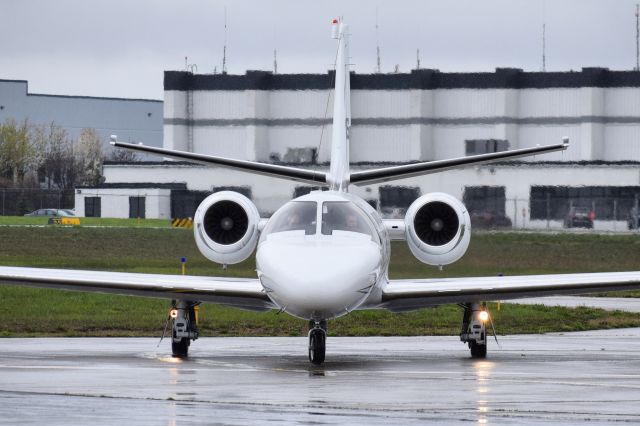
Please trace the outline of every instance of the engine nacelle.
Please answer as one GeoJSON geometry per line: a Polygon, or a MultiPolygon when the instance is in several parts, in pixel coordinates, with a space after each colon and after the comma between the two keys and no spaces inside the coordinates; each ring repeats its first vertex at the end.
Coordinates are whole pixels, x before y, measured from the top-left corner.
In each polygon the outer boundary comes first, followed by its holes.
{"type": "Polygon", "coordinates": [[[469,245],[471,231],[470,218],[465,206],[454,197],[444,193],[431,193],[420,197],[411,204],[405,216],[405,228],[406,240],[413,255],[422,262],[430,265],[439,266],[450,264],[461,258],[465,253],[469,245]]]}
{"type": "Polygon", "coordinates": [[[194,218],[194,236],[199,250],[205,257],[214,262],[224,264],[233,264],[241,262],[251,255],[257,244],[259,233],[258,226],[260,219],[259,213],[253,202],[240,193],[229,191],[220,191],[209,196],[199,205],[194,218]]]}

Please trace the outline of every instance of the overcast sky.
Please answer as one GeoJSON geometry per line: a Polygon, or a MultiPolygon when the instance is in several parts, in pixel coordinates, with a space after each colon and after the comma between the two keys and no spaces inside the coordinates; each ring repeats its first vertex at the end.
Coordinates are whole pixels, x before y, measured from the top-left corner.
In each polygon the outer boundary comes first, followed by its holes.
{"type": "Polygon", "coordinates": [[[225,6],[227,18],[227,61],[229,73],[243,73],[248,69],[273,70],[273,49],[278,48],[278,73],[323,73],[330,68],[337,44],[330,37],[330,20],[341,15],[352,29],[351,60],[357,73],[370,73],[376,69],[376,9],[383,72],[391,72],[397,64],[402,73],[416,67],[416,49],[420,48],[421,66],[449,72],[492,71],[497,67],[517,67],[529,71],[539,71],[542,66],[542,24],[546,21],[547,71],[578,69],[588,66],[600,66],[627,71],[635,66],[636,0],[453,0],[445,1],[405,0],[385,1],[237,0],[231,1],[191,0],[0,0],[0,79],[28,80],[31,93],[163,99],[163,70],[183,70],[186,55],[199,73],[212,73],[215,67],[221,69],[224,40],[225,6]]]}

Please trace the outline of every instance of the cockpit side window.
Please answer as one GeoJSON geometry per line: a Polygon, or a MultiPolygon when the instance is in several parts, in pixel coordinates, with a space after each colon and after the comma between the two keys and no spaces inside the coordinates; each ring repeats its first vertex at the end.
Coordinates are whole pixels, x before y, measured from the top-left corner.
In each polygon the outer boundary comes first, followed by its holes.
{"type": "Polygon", "coordinates": [[[333,235],[333,231],[342,231],[355,232],[369,235],[373,235],[367,218],[361,210],[351,203],[342,201],[338,202],[327,202],[323,203],[322,212],[322,227],[321,231],[323,235],[333,235]]]}
{"type": "Polygon", "coordinates": [[[278,210],[270,220],[264,232],[265,234],[289,231],[304,230],[306,235],[315,235],[316,231],[317,203],[312,201],[294,201],[287,204],[278,210]]]}

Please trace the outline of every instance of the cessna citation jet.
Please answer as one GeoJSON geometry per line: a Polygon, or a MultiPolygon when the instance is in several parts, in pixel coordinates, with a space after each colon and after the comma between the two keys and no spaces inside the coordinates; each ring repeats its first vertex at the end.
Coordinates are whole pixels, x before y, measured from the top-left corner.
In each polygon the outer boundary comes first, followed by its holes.
{"type": "Polygon", "coordinates": [[[267,220],[261,218],[253,202],[239,193],[227,191],[215,193],[204,200],[194,215],[194,237],[199,250],[211,261],[225,265],[244,261],[256,250],[257,278],[248,279],[8,267],[0,267],[0,283],[73,290],[102,292],[172,299],[172,349],[174,356],[186,357],[191,341],[198,338],[195,307],[204,301],[253,310],[279,310],[309,322],[309,360],[315,364],[324,363],[327,321],[355,310],[382,309],[397,312],[454,303],[462,307],[461,341],[468,344],[472,357],[485,358],[487,351],[486,323],[490,320],[484,301],[564,294],[575,294],[640,288],[640,271],[632,272],[465,278],[391,280],[387,277],[390,258],[390,239],[404,239],[415,257],[423,263],[440,267],[456,261],[465,254],[471,238],[470,218],[465,206],[455,198],[443,193],[429,193],[413,201],[403,220],[385,220],[364,200],[347,192],[350,185],[367,185],[495,161],[565,150],[569,146],[567,137],[559,144],[451,159],[349,172],[349,143],[351,116],[348,54],[349,42],[347,25],[334,19],[331,36],[338,41],[330,166],[327,172],[239,160],[119,142],[112,135],[112,146],[311,184],[328,190],[313,192],[286,203],[267,220]]]}

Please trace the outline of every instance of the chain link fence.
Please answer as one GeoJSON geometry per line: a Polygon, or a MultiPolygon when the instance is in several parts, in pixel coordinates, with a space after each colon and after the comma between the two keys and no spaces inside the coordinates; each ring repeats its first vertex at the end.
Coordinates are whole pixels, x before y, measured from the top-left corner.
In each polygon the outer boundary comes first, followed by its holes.
{"type": "Polygon", "coordinates": [[[73,209],[75,201],[74,190],[50,190],[27,188],[0,188],[0,214],[3,216],[21,216],[32,211],[43,208],[66,209],[73,209]]]}

